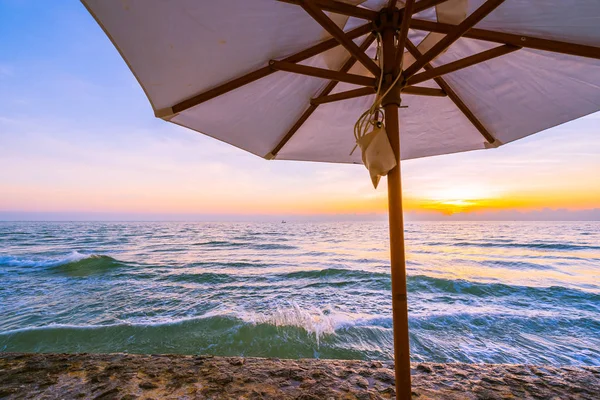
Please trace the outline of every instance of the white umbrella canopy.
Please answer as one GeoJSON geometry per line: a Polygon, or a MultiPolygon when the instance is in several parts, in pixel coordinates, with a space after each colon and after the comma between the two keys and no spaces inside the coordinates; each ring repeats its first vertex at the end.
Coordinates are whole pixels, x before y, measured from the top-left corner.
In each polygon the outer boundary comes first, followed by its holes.
{"type": "MultiPolygon", "coordinates": [[[[137,0],[84,0],[85,4],[111,39],[138,79],[158,116],[266,158],[344,163],[362,163],[360,152],[350,153],[355,144],[353,126],[359,116],[375,100],[373,95],[320,105],[306,118],[302,118],[312,101],[329,82],[324,79],[275,70],[259,73],[253,81],[213,97],[208,91],[267,66],[269,60],[281,60],[332,37],[298,5],[272,0],[137,0]],[[289,138],[289,131],[301,117],[304,122],[289,138]]],[[[402,128],[401,159],[407,159],[479,149],[506,143],[599,110],[600,63],[596,46],[600,46],[600,3],[596,0],[549,0],[543,1],[507,0],[475,26],[486,31],[511,33],[517,37],[498,35],[492,41],[478,40],[492,35],[476,32],[459,39],[444,53],[430,62],[434,68],[510,42],[524,48],[457,71],[443,75],[444,80],[480,123],[480,127],[474,125],[451,97],[405,95],[399,117],[402,128]],[[555,41],[584,45],[566,52],[594,58],[572,56],[537,49],[564,49],[565,45],[555,41]],[[551,40],[540,45],[527,40],[529,36],[551,40]]],[[[433,8],[428,8],[414,16],[408,38],[423,53],[445,35],[428,31],[446,32],[483,4],[485,0],[448,0],[433,8]]],[[[351,55],[339,46],[301,61],[302,65],[338,70],[351,55]]],[[[346,31],[369,22],[364,19],[349,17],[336,20],[346,31]]],[[[388,0],[347,1],[369,10],[380,10],[388,0]]],[[[349,72],[373,77],[362,64],[356,63],[349,72]]],[[[336,86],[332,93],[356,89],[356,85],[343,83],[336,86]]],[[[439,88],[439,84],[430,79],[418,85],[439,88]]],[[[336,2],[314,0],[317,6],[336,2]]],[[[403,65],[408,66],[415,59],[407,57],[403,65]]],[[[366,36],[361,34],[355,41],[360,44],[366,36]]],[[[366,54],[374,55],[375,42],[366,54]]]]}
{"type": "Polygon", "coordinates": [[[157,117],[202,133],[268,159],[313,161],[362,164],[361,151],[351,152],[356,144],[353,124],[378,98],[385,115],[385,127],[397,166],[388,172],[392,287],[397,397],[406,399],[411,397],[405,262],[399,160],[496,147],[600,110],[600,0],[343,0],[81,0],[121,54],[143,88],[157,117]],[[375,96],[380,84],[386,96],[375,96]]]}

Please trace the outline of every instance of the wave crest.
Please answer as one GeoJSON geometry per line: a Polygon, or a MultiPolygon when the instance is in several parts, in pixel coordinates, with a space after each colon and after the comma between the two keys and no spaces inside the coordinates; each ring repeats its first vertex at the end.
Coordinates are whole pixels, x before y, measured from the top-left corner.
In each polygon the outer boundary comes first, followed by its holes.
{"type": "Polygon", "coordinates": [[[66,256],[61,258],[49,258],[37,259],[12,256],[6,256],[0,257],[0,265],[3,265],[13,267],[51,267],[79,261],[90,256],[74,251],[66,256]]]}
{"type": "Polygon", "coordinates": [[[85,254],[74,251],[64,257],[54,258],[44,258],[38,259],[13,256],[8,256],[0,257],[0,265],[11,267],[44,268],[51,273],[61,273],[72,276],[84,276],[101,272],[125,265],[119,261],[109,256],[98,254],[85,254]]]}
{"type": "Polygon", "coordinates": [[[389,279],[391,274],[387,273],[373,272],[355,269],[331,268],[325,268],[327,269],[315,270],[305,270],[293,272],[285,274],[285,278],[315,279],[339,277],[351,279],[362,278],[362,279],[369,278],[384,278],[389,279]]]}
{"type": "MultiPolygon", "coordinates": [[[[599,250],[600,246],[589,245],[585,244],[552,243],[537,242],[527,243],[519,243],[511,242],[507,243],[495,242],[471,242],[465,241],[463,242],[456,242],[452,244],[452,246],[461,247],[488,247],[492,248],[496,247],[505,248],[525,248],[545,250],[599,250]]],[[[444,245],[447,243],[439,243],[444,245]]]]}

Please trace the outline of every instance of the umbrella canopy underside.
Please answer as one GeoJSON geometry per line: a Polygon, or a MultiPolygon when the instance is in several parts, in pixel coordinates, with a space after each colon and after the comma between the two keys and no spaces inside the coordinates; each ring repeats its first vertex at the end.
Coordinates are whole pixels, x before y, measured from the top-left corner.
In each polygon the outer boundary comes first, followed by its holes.
{"type": "MultiPolygon", "coordinates": [[[[337,83],[318,77],[304,75],[269,67],[269,60],[283,60],[313,46],[330,42],[332,36],[299,5],[302,1],[250,0],[179,0],[175,2],[159,0],[82,0],[85,5],[112,40],[143,88],[157,116],[205,134],[265,158],[343,163],[362,163],[359,151],[350,154],[356,143],[352,128],[358,117],[373,103],[375,95],[365,88],[367,95],[318,105],[310,100],[324,94],[335,94],[363,87],[352,83],[337,83]]],[[[506,0],[424,68],[433,69],[504,45],[493,58],[413,85],[425,96],[404,89],[399,115],[402,160],[498,146],[600,110],[600,0],[506,0]],[[582,45],[584,56],[544,50],[535,45],[536,38],[563,44],[582,45]],[[522,43],[483,40],[485,31],[518,35],[522,43]]],[[[407,68],[420,56],[444,38],[445,31],[459,24],[484,4],[485,0],[448,0],[413,14],[403,66],[407,68]]],[[[295,62],[302,65],[337,71],[353,63],[348,73],[373,79],[374,75],[360,62],[356,62],[344,47],[332,45],[329,50],[295,62]]],[[[373,59],[377,44],[364,19],[327,11],[330,19],[350,36],[373,59]]],[[[343,1],[366,10],[378,11],[387,5],[387,0],[343,1]]]]}

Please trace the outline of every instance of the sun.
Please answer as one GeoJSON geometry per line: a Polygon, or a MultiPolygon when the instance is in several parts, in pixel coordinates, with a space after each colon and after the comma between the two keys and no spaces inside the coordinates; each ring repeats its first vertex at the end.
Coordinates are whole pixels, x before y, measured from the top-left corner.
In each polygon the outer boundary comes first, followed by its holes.
{"type": "Polygon", "coordinates": [[[431,201],[424,200],[420,205],[421,208],[440,212],[446,215],[450,215],[465,212],[471,211],[479,207],[479,203],[477,200],[457,199],[456,200],[436,201],[431,201]]]}
{"type": "Polygon", "coordinates": [[[483,208],[498,197],[497,191],[492,188],[481,186],[474,186],[460,186],[441,188],[427,193],[420,202],[420,208],[441,212],[446,215],[450,215],[460,213],[472,211],[483,208]]]}

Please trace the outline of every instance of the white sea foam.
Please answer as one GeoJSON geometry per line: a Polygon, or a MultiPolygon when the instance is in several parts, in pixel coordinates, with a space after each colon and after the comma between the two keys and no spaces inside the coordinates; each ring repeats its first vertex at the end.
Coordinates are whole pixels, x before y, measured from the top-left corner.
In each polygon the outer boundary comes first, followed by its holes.
{"type": "Polygon", "coordinates": [[[284,305],[278,305],[272,313],[263,313],[239,311],[235,313],[235,316],[247,322],[255,324],[268,324],[280,327],[296,327],[301,328],[310,334],[314,335],[319,347],[322,336],[335,334],[337,330],[359,324],[365,324],[368,319],[373,319],[360,314],[353,314],[337,311],[330,307],[320,308],[315,307],[303,308],[295,302],[291,302],[284,305]]]}
{"type": "Polygon", "coordinates": [[[88,258],[96,256],[92,254],[83,254],[73,250],[71,253],[63,257],[57,258],[41,258],[39,259],[13,256],[6,256],[0,257],[0,264],[13,267],[50,267],[62,265],[83,260],[88,258]]]}

